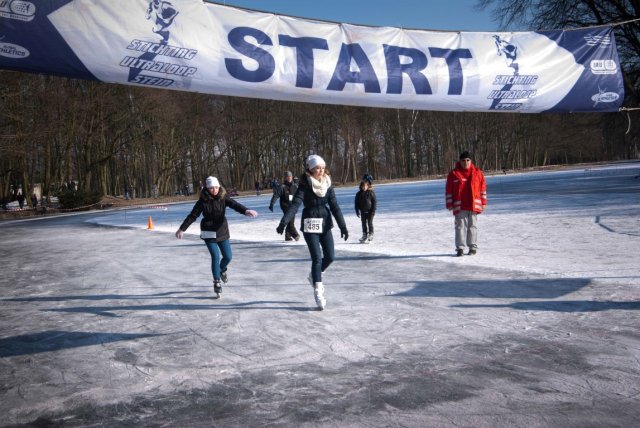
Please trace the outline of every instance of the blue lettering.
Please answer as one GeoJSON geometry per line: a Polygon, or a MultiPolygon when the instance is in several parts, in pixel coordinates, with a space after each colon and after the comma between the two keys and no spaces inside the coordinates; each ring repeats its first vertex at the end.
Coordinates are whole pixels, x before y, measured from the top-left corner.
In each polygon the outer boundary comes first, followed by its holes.
{"type": "Polygon", "coordinates": [[[420,71],[426,68],[428,62],[425,54],[421,51],[417,49],[386,45],[383,45],[386,60],[388,80],[387,94],[402,94],[402,73],[407,74],[413,84],[416,94],[433,94],[427,78],[420,71]],[[400,60],[400,56],[412,58],[412,62],[407,64],[401,64],[400,60]]]}
{"type": "MultiPolygon", "coordinates": [[[[240,58],[224,58],[227,71],[234,78],[245,82],[258,83],[271,79],[276,71],[276,61],[273,55],[261,46],[273,46],[273,41],[264,31],[249,27],[236,27],[229,31],[228,38],[231,47],[244,57],[240,58]],[[245,66],[247,59],[255,61],[255,66],[250,69],[245,66]]],[[[386,61],[387,83],[386,94],[401,94],[403,90],[403,80],[407,75],[417,95],[432,95],[432,88],[424,71],[429,64],[429,59],[425,51],[414,48],[382,44],[386,61]]],[[[381,93],[380,84],[375,70],[361,45],[357,43],[350,44],[342,43],[338,58],[330,81],[326,89],[334,91],[343,91],[347,83],[362,84],[366,93],[381,93]]],[[[295,49],[296,63],[296,88],[312,88],[315,76],[315,50],[329,50],[328,40],[315,37],[295,37],[279,33],[278,38],[279,46],[295,49]]],[[[473,58],[470,49],[451,49],[428,47],[431,58],[443,58],[448,66],[449,80],[448,95],[462,95],[464,80],[462,60],[473,58]]],[[[122,64],[133,68],[134,64],[122,64]]]]}
{"type": "Polygon", "coordinates": [[[275,70],[275,61],[272,55],[263,49],[247,42],[244,37],[250,36],[256,39],[258,45],[273,45],[271,39],[262,31],[248,27],[238,27],[231,30],[228,36],[228,40],[232,47],[241,54],[246,56],[254,60],[259,64],[257,70],[249,70],[245,68],[240,59],[225,58],[225,65],[229,73],[235,78],[247,82],[262,82],[270,78],[273,74],[275,70]]]}
{"type": "Polygon", "coordinates": [[[352,44],[344,44],[343,42],[335,70],[327,89],[330,90],[342,91],[347,83],[360,83],[364,84],[365,93],[380,93],[380,86],[374,70],[368,58],[360,45],[356,43],[352,44]],[[360,71],[351,71],[351,61],[354,60],[360,71]]]}
{"type": "Polygon", "coordinates": [[[296,81],[296,87],[307,88],[312,88],[313,84],[314,70],[314,49],[319,49],[328,50],[328,44],[326,40],[321,38],[307,37],[300,37],[296,38],[281,34],[279,37],[279,42],[281,46],[291,47],[296,49],[297,72],[296,81]]]}
{"type": "Polygon", "coordinates": [[[449,75],[450,81],[449,86],[448,95],[458,95],[462,94],[463,80],[463,74],[460,59],[466,59],[473,58],[469,49],[454,49],[428,48],[431,56],[439,58],[444,58],[447,64],[449,71],[449,75]]]}

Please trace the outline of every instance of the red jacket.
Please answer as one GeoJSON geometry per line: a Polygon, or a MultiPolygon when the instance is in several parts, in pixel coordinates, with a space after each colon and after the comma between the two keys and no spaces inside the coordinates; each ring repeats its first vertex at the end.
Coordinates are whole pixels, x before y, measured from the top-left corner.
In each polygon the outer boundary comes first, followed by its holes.
{"type": "Polygon", "coordinates": [[[458,161],[455,167],[448,175],[445,190],[446,208],[452,210],[455,216],[462,210],[466,210],[481,213],[487,203],[487,197],[485,177],[481,169],[477,168],[471,163],[469,168],[466,170],[462,168],[458,161]]]}

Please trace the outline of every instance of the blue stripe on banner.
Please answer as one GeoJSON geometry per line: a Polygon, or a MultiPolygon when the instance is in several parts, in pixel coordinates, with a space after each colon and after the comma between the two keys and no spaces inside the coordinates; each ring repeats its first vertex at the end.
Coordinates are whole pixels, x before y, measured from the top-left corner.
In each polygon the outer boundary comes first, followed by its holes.
{"type": "Polygon", "coordinates": [[[610,26],[597,28],[550,32],[544,33],[562,47],[573,53],[576,62],[584,66],[584,70],[580,78],[571,90],[561,101],[548,111],[553,112],[600,112],[617,111],[622,105],[624,97],[624,84],[622,79],[613,30],[610,26]]]}
{"type": "Polygon", "coordinates": [[[78,58],[48,19],[48,15],[74,0],[25,1],[21,0],[0,0],[0,68],[29,72],[41,73],[86,79],[96,79],[78,58]]]}

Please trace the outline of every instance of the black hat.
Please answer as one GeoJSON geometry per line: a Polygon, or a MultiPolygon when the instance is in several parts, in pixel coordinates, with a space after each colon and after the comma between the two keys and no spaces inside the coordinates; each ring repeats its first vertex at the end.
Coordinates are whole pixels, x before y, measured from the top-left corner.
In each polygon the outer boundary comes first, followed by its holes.
{"type": "Polygon", "coordinates": [[[467,151],[465,151],[461,153],[459,157],[460,160],[469,158],[470,160],[471,158],[471,156],[469,152],[467,151]]]}
{"type": "Polygon", "coordinates": [[[286,171],[285,174],[286,177],[293,176],[293,175],[291,171],[286,171]]]}

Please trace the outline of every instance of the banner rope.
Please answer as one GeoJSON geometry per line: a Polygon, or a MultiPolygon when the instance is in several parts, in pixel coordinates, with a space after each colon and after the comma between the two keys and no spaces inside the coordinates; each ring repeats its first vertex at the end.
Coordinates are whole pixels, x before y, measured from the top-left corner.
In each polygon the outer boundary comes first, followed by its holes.
{"type": "Polygon", "coordinates": [[[626,24],[638,21],[640,21],[640,18],[636,18],[634,19],[633,19],[625,21],[618,23],[611,24],[611,26],[625,25],[626,24]]]}
{"type": "Polygon", "coordinates": [[[626,112],[627,117],[628,121],[628,125],[625,135],[627,135],[630,133],[631,127],[631,117],[629,113],[631,111],[635,111],[640,110],[640,107],[632,108],[622,107],[618,110],[622,112],[626,112]]]}

